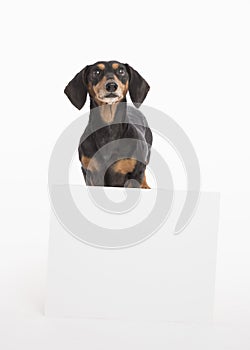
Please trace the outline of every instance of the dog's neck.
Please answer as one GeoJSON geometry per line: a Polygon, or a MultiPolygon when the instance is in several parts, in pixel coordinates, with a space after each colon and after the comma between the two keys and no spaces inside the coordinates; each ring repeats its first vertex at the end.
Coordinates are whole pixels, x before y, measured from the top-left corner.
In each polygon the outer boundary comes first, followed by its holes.
{"type": "Polygon", "coordinates": [[[103,104],[99,105],[92,97],[90,100],[90,122],[93,126],[98,124],[98,126],[107,126],[116,123],[122,123],[126,122],[127,118],[127,107],[126,98],[118,102],[111,104],[103,104]]]}

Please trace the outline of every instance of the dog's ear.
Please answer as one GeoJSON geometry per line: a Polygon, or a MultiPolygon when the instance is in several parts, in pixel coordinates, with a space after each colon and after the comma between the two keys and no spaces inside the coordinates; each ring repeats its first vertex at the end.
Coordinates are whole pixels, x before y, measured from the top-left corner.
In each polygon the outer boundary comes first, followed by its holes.
{"type": "Polygon", "coordinates": [[[132,101],[134,105],[135,105],[138,109],[144,100],[150,88],[150,87],[146,81],[137,71],[127,64],[125,65],[129,75],[129,93],[132,101]]]}
{"type": "Polygon", "coordinates": [[[73,105],[80,110],[84,105],[86,101],[88,90],[87,88],[86,73],[88,66],[87,66],[77,74],[76,75],[68,84],[64,90],[64,92],[67,96],[73,105]]]}

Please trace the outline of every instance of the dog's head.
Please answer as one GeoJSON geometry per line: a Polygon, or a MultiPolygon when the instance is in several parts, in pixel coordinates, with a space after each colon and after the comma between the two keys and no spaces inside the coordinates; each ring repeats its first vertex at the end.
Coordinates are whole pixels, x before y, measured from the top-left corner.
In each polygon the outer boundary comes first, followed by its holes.
{"type": "Polygon", "coordinates": [[[128,90],[132,101],[138,109],[144,100],[150,88],[148,84],[137,71],[127,64],[123,64],[116,61],[110,61],[106,62],[103,61],[87,66],[83,69],[69,82],[64,91],[74,106],[80,109],[84,106],[88,93],[97,105],[111,104],[126,100],[125,99],[128,90]]]}

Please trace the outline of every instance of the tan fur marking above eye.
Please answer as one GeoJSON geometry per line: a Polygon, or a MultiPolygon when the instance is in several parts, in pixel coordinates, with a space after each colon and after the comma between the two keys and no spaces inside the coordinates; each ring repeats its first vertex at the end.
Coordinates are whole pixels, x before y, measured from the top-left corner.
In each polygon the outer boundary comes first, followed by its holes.
{"type": "Polygon", "coordinates": [[[84,168],[89,170],[90,171],[97,171],[99,170],[99,166],[97,162],[94,158],[91,158],[84,156],[81,157],[81,162],[84,168]]]}
{"type": "Polygon", "coordinates": [[[117,69],[119,66],[119,64],[117,63],[113,63],[112,66],[113,69],[117,69]]]}
{"type": "Polygon", "coordinates": [[[104,70],[105,69],[105,65],[101,63],[97,65],[98,68],[102,70],[104,70]]]}
{"type": "Polygon", "coordinates": [[[135,167],[136,163],[136,159],[132,159],[133,158],[129,159],[123,159],[116,162],[113,168],[115,172],[122,173],[120,174],[126,175],[128,173],[133,171],[135,167]]]}

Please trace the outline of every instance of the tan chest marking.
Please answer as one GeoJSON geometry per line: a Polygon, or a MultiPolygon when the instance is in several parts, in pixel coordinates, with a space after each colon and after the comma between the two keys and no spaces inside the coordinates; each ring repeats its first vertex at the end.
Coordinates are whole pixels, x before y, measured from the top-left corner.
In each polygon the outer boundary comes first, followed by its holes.
{"type": "Polygon", "coordinates": [[[100,112],[101,117],[104,122],[107,123],[111,123],[114,119],[117,107],[117,103],[112,103],[114,104],[103,104],[99,106],[100,112]]]}
{"type": "Polygon", "coordinates": [[[128,173],[133,171],[135,167],[136,163],[136,159],[123,159],[118,161],[117,161],[113,167],[114,171],[122,174],[125,175],[128,173]]]}

